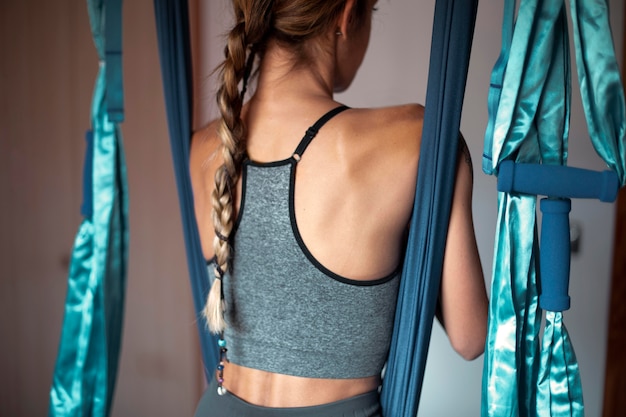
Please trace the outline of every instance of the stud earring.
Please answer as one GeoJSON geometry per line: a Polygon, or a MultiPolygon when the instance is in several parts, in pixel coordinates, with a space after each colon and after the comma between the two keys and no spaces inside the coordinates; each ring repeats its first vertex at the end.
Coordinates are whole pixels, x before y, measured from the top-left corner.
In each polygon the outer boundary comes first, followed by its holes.
{"type": "Polygon", "coordinates": [[[339,30],[337,30],[335,34],[338,36],[342,36],[342,32],[339,30]]]}

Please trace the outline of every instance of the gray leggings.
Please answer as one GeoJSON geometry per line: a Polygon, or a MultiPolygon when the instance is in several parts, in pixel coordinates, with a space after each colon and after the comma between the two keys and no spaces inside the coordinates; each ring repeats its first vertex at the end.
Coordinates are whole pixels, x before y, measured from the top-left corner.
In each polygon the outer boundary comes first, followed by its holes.
{"type": "Polygon", "coordinates": [[[382,417],[380,409],[379,396],[376,391],[360,395],[343,400],[318,406],[286,408],[271,408],[252,405],[229,393],[222,396],[217,395],[217,385],[214,379],[200,401],[195,413],[194,417],[229,417],[233,416],[254,417],[352,417],[382,417]]]}

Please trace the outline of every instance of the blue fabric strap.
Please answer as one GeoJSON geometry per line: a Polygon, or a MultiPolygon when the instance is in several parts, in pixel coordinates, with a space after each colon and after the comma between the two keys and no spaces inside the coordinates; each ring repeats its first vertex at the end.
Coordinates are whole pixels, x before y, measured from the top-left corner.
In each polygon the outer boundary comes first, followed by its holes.
{"type": "Polygon", "coordinates": [[[93,145],[93,132],[89,129],[85,135],[86,146],[83,170],[83,200],[81,206],[81,215],[87,218],[91,218],[93,214],[93,156],[94,152],[93,145]]]}
{"type": "Polygon", "coordinates": [[[113,121],[119,123],[124,121],[124,114],[123,73],[122,58],[122,0],[106,0],[105,15],[105,52],[106,69],[105,72],[107,88],[106,91],[106,107],[109,118],[113,121]]]}
{"type": "Polygon", "coordinates": [[[381,395],[383,415],[409,417],[417,414],[433,320],[438,297],[455,176],[461,112],[478,1],[439,0],[436,2],[426,103],[415,201],[398,299],[392,342],[381,395]]]}
{"type": "Polygon", "coordinates": [[[206,323],[201,313],[206,301],[210,283],[206,263],[203,257],[197,227],[193,202],[193,197],[189,175],[189,150],[191,137],[192,103],[192,87],[191,60],[188,6],[186,1],[172,0],[154,0],[154,4],[161,69],[171,147],[182,219],[190,281],[194,305],[197,315],[197,323],[202,354],[207,380],[211,379],[219,357],[217,338],[208,332],[206,323]]]}

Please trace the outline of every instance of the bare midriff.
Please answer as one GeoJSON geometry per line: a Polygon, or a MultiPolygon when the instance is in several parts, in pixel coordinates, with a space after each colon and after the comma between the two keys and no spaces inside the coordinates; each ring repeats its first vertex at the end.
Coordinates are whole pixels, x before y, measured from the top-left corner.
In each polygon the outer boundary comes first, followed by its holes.
{"type": "Polygon", "coordinates": [[[251,404],[266,407],[302,407],[319,405],[334,402],[376,390],[380,384],[380,378],[376,376],[350,379],[328,379],[300,377],[269,372],[245,367],[226,362],[224,370],[224,381],[223,385],[230,393],[251,404]]]}

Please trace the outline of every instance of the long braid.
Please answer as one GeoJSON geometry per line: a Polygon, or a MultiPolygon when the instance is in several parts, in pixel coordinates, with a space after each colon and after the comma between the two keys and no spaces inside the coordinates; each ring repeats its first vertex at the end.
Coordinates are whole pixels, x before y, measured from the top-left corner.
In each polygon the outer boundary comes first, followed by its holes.
{"type": "Polygon", "coordinates": [[[234,223],[234,193],[240,174],[240,170],[246,147],[245,134],[245,126],[241,118],[243,95],[255,56],[255,45],[263,40],[269,24],[267,17],[271,14],[271,0],[259,0],[251,3],[248,7],[242,7],[235,2],[235,17],[237,22],[228,35],[227,45],[224,50],[225,58],[220,71],[221,82],[217,94],[217,101],[221,117],[217,132],[222,142],[221,148],[223,163],[217,170],[215,176],[215,187],[212,194],[212,219],[215,230],[214,246],[215,258],[215,279],[208,297],[204,312],[210,332],[220,333],[225,329],[224,311],[226,307],[224,301],[222,283],[224,276],[230,269],[231,255],[230,238],[234,223]],[[251,10],[265,10],[265,14],[253,15],[251,10]],[[241,94],[238,87],[242,79],[244,85],[241,94]]]}
{"type": "MultiPolygon", "coordinates": [[[[218,128],[218,134],[222,142],[223,165],[219,167],[215,175],[215,186],[212,196],[212,216],[215,232],[214,246],[215,258],[215,280],[208,297],[204,312],[210,330],[215,333],[220,333],[225,329],[222,281],[226,273],[230,270],[231,256],[231,235],[234,223],[234,193],[240,174],[240,170],[246,147],[246,135],[245,126],[241,118],[241,113],[246,85],[256,54],[262,58],[267,40],[271,38],[292,50],[297,60],[305,63],[315,57],[306,55],[305,41],[326,32],[329,27],[334,24],[344,5],[346,0],[233,0],[235,24],[229,33],[220,72],[220,86],[217,93],[217,102],[221,117],[218,128]],[[243,91],[239,93],[239,84],[243,81],[243,91]]],[[[358,0],[355,12],[356,22],[364,13],[366,5],[365,0],[358,0]]]]}

